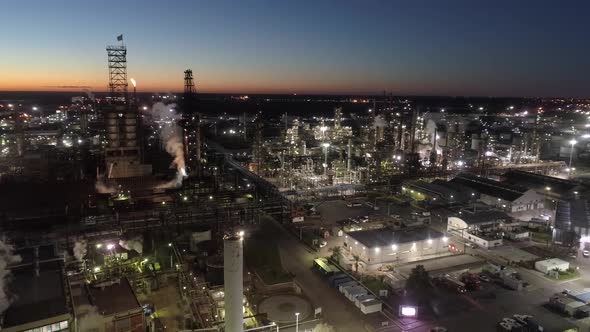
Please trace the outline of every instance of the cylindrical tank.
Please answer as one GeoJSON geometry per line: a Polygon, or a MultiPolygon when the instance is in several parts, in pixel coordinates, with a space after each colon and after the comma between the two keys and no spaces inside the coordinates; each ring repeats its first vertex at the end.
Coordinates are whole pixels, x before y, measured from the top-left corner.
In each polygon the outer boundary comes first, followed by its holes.
{"type": "Polygon", "coordinates": [[[224,237],[224,266],[225,318],[225,331],[238,332],[243,332],[243,253],[242,238],[237,235],[229,235],[224,237]]]}

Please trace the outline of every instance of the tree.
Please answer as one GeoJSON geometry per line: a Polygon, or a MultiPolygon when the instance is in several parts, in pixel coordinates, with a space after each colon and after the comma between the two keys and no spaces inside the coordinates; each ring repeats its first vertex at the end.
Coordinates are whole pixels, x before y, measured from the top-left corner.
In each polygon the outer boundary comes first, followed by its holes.
{"type": "Polygon", "coordinates": [[[359,273],[358,272],[358,268],[360,260],[360,256],[356,255],[353,255],[354,262],[355,266],[355,272],[359,273]]]}
{"type": "Polygon", "coordinates": [[[336,261],[340,260],[338,259],[342,251],[342,248],[339,246],[335,246],[331,248],[330,247],[331,255],[331,259],[335,261],[336,261]]]}
{"type": "Polygon", "coordinates": [[[324,323],[320,323],[314,327],[313,332],[335,332],[335,328],[332,326],[328,324],[324,323]]]}
{"type": "Polygon", "coordinates": [[[424,267],[423,265],[418,265],[412,269],[408,278],[406,282],[406,289],[421,299],[426,298],[429,292],[433,287],[428,271],[424,267]]]}

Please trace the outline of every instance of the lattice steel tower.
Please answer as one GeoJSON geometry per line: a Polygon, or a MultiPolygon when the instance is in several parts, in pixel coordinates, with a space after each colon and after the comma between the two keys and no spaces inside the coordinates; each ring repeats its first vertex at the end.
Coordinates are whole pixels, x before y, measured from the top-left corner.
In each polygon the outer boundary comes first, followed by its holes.
{"type": "MultiPolygon", "coordinates": [[[[151,165],[141,164],[141,159],[140,120],[137,105],[129,103],[128,96],[126,45],[107,46],[109,74],[109,89],[110,95],[106,103],[101,108],[104,113],[107,141],[107,145],[105,149],[106,172],[108,178],[142,177],[151,173],[151,165]]],[[[121,35],[118,40],[122,41],[121,35]]]]}
{"type": "Polygon", "coordinates": [[[109,71],[109,90],[112,100],[118,102],[127,102],[128,100],[127,64],[126,56],[127,52],[125,45],[112,45],[107,47],[109,71]]]}
{"type": "Polygon", "coordinates": [[[185,97],[189,96],[193,98],[196,92],[193,77],[193,73],[191,69],[188,69],[184,71],[185,76],[184,81],[184,93],[185,97]]]}
{"type": "Polygon", "coordinates": [[[196,91],[193,78],[193,74],[191,69],[184,70],[184,94],[183,99],[184,103],[183,112],[183,125],[185,158],[189,173],[200,175],[201,171],[201,143],[200,116],[197,111],[197,102],[196,91]]]}

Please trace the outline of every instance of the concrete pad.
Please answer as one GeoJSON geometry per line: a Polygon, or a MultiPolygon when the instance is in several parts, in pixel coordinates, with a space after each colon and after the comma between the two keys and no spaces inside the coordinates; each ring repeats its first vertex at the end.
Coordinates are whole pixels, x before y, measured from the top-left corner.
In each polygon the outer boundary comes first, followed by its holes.
{"type": "Polygon", "coordinates": [[[511,246],[506,245],[504,246],[497,247],[490,249],[491,253],[508,261],[518,262],[519,261],[526,261],[533,260],[539,258],[539,257],[528,252],[511,246]]]}
{"type": "Polygon", "coordinates": [[[423,265],[428,272],[432,275],[449,272],[455,270],[463,269],[479,265],[484,263],[483,259],[479,257],[464,254],[462,255],[456,255],[443,257],[424,261],[419,261],[410,263],[395,267],[395,270],[407,277],[416,265],[423,265]]]}

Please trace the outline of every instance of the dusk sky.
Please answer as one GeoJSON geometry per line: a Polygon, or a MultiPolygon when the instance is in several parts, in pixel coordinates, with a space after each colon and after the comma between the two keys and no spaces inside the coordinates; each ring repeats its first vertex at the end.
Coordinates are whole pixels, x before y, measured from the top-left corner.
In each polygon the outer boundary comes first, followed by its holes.
{"type": "Polygon", "coordinates": [[[377,94],[384,90],[400,95],[557,96],[590,96],[590,1],[467,1],[397,1],[393,0],[287,1],[178,1],[112,1],[6,0],[1,2],[0,39],[2,46],[0,73],[0,90],[77,90],[60,86],[88,86],[95,91],[105,91],[108,78],[105,45],[116,43],[116,36],[122,33],[128,49],[128,75],[138,80],[138,91],[182,91],[184,69],[192,68],[199,92],[377,94]]]}

